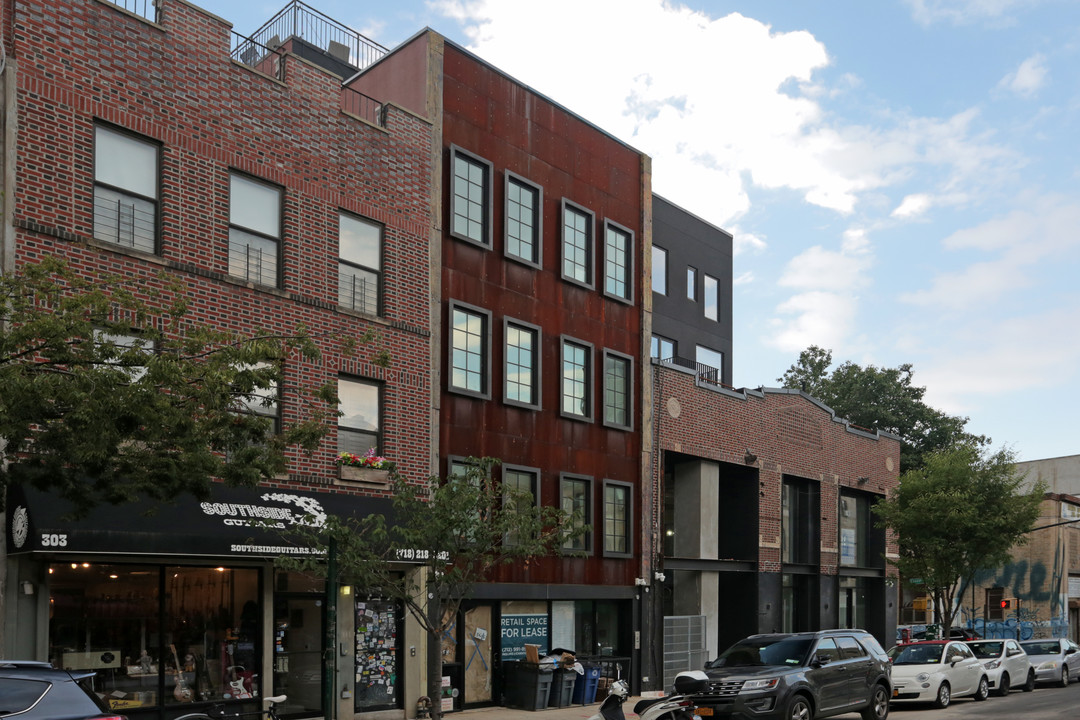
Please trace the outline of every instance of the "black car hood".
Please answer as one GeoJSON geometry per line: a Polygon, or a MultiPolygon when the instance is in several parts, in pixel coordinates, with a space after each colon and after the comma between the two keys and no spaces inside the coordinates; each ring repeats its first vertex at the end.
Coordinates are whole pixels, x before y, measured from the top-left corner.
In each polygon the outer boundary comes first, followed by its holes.
{"type": "Polygon", "coordinates": [[[737,666],[705,669],[705,672],[710,680],[722,680],[734,678],[777,677],[803,671],[805,668],[798,666],[758,666],[737,666]]]}

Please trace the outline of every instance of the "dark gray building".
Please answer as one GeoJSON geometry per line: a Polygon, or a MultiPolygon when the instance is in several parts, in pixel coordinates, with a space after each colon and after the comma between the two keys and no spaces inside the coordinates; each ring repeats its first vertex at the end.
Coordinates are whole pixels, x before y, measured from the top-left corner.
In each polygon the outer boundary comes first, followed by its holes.
{"type": "Polygon", "coordinates": [[[731,386],[732,379],[732,235],[654,194],[653,203],[653,245],[652,249],[653,329],[650,355],[661,360],[674,359],[674,363],[691,369],[697,367],[705,379],[731,386]]]}

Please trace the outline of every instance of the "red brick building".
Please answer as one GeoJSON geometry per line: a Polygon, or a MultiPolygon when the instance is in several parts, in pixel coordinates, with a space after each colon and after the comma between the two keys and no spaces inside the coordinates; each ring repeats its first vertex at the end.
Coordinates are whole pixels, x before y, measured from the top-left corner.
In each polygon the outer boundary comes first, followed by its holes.
{"type": "MultiPolygon", "coordinates": [[[[288,335],[300,324],[325,337],[319,363],[286,362],[286,385],[337,383],[345,414],[315,456],[292,455],[288,473],[256,491],[216,490],[212,504],[180,503],[149,523],[138,519],[143,508],[101,509],[78,523],[64,525],[50,499],[29,491],[7,500],[21,532],[8,538],[4,656],[52,660],[57,666],[96,670],[111,703],[134,716],[169,716],[180,712],[169,670],[181,664],[198,701],[219,701],[288,692],[287,713],[323,714],[323,596],[319,585],[271,567],[276,549],[235,524],[244,513],[367,512],[387,507],[385,482],[339,478],[337,450],[375,448],[420,483],[433,471],[429,237],[432,123],[399,106],[362,96],[333,74],[283,47],[271,49],[234,34],[228,22],[181,0],[138,5],[149,18],[104,0],[2,3],[4,223],[0,259],[6,273],[51,254],[86,272],[125,274],[152,289],[164,270],[189,286],[190,321],[247,334],[260,330],[288,335]],[[380,335],[375,345],[345,356],[329,334],[359,337],[370,331],[380,335]],[[375,348],[390,353],[388,370],[371,361],[375,348]],[[52,533],[65,542],[42,543],[52,533]]],[[[349,598],[337,615],[345,648],[357,643],[356,656],[335,654],[349,714],[404,706],[404,613],[372,597],[349,598]]],[[[285,392],[275,407],[261,409],[287,424],[298,411],[285,392]]]]}
{"type": "Polygon", "coordinates": [[[869,507],[894,489],[898,480],[900,443],[897,438],[852,426],[806,393],[785,389],[737,389],[699,379],[697,372],[657,361],[652,425],[657,439],[657,505],[663,508],[662,535],[656,538],[665,577],[663,617],[705,617],[705,655],[710,658],[741,637],[757,632],[788,632],[837,627],[866,628],[887,646],[894,637],[898,611],[894,569],[887,566],[886,558],[897,554],[896,538],[875,526],[869,507]]]}

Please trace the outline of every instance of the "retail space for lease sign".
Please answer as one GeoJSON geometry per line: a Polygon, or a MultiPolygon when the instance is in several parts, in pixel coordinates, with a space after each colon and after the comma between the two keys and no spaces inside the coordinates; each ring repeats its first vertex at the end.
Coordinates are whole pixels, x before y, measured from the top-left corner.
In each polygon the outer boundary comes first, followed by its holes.
{"type": "Polygon", "coordinates": [[[549,648],[549,637],[548,618],[547,614],[503,614],[501,621],[502,652],[501,656],[503,660],[524,660],[526,656],[525,649],[525,644],[538,645],[541,655],[549,648]]]}

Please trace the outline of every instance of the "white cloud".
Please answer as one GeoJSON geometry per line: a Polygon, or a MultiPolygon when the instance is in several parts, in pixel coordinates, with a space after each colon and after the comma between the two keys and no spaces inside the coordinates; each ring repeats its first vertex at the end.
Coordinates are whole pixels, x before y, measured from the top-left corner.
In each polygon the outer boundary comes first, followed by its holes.
{"type": "Polygon", "coordinates": [[[1008,74],[999,82],[998,88],[1026,97],[1034,95],[1045,83],[1048,71],[1045,65],[1046,57],[1040,52],[1023,61],[1016,71],[1008,74]]]}
{"type": "Polygon", "coordinates": [[[892,217],[899,218],[911,218],[923,215],[932,206],[932,201],[931,196],[925,193],[919,193],[905,196],[901,203],[891,214],[892,217]]]}
{"type": "Polygon", "coordinates": [[[929,288],[904,294],[900,300],[914,305],[954,311],[985,307],[1007,296],[1014,295],[1038,282],[1043,264],[1050,269],[1073,261],[1080,246],[1080,205],[1056,196],[1028,200],[1028,209],[1014,211],[972,227],[957,231],[942,241],[943,248],[956,252],[976,252],[983,256],[993,253],[997,258],[977,261],[959,270],[935,275],[929,288]]]}
{"type": "Polygon", "coordinates": [[[755,278],[752,271],[747,271],[736,276],[733,280],[733,286],[739,286],[748,285],[754,282],[755,278]]]}
{"type": "Polygon", "coordinates": [[[770,321],[770,335],[761,339],[762,343],[790,353],[798,352],[813,344],[834,349],[842,347],[851,333],[855,321],[856,299],[849,294],[833,292],[808,292],[793,296],[776,308],[783,317],[770,321]]]}
{"type": "Polygon", "coordinates": [[[1005,152],[971,131],[979,113],[971,109],[943,119],[895,116],[886,111],[880,116],[891,125],[881,128],[838,124],[820,103],[858,86],[858,78],[843,74],[830,89],[816,76],[831,62],[824,46],[807,31],[777,32],[763,22],[734,13],[719,17],[657,0],[549,0],[542,14],[516,0],[442,0],[435,7],[463,24],[472,52],[653,157],[653,189],[716,225],[727,227],[749,212],[751,187],[799,192],[806,202],[843,214],[855,213],[861,196],[910,179],[919,164],[945,168],[946,176],[938,193],[955,192],[969,182],[985,182],[1004,173],[995,168],[1008,158],[1005,152]],[[611,52],[609,43],[596,42],[595,27],[605,27],[605,36],[619,38],[620,47],[643,49],[638,52],[611,52]],[[722,72],[686,72],[687,67],[736,69],[722,72]],[[678,48],[678,52],[646,51],[650,48],[678,48]],[[553,37],[560,37],[559,50],[553,53],[553,37]]]}
{"type": "Polygon", "coordinates": [[[922,24],[928,25],[941,21],[962,25],[985,21],[994,22],[999,24],[1011,22],[1010,12],[1039,4],[1040,0],[904,0],[911,7],[913,19],[922,24]]]}
{"type": "Polygon", "coordinates": [[[1062,332],[1062,328],[1075,328],[1080,321],[1080,298],[1072,297],[1057,308],[1034,314],[1001,319],[996,317],[956,330],[956,341],[947,345],[947,350],[920,363],[919,384],[927,386],[927,402],[950,413],[965,413],[978,400],[1026,390],[1048,389],[1077,383],[1077,369],[1080,365],[1080,333],[1062,332]]]}
{"type": "Polygon", "coordinates": [[[760,253],[767,249],[767,244],[764,239],[753,233],[747,232],[735,225],[731,230],[733,238],[733,255],[737,256],[747,252],[760,253]]]}

